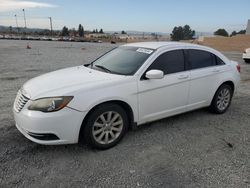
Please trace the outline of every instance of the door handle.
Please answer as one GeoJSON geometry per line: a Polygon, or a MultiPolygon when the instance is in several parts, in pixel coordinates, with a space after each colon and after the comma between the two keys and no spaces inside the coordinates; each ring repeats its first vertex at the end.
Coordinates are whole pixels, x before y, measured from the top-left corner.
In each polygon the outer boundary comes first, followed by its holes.
{"type": "Polygon", "coordinates": [[[186,75],[182,75],[178,76],[178,79],[186,79],[190,76],[186,75]]]}

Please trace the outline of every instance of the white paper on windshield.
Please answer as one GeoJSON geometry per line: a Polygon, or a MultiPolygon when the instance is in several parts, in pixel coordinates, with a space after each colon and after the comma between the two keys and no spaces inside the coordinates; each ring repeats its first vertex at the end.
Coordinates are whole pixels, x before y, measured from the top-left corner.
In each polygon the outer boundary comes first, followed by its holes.
{"type": "Polygon", "coordinates": [[[135,51],[143,53],[150,54],[154,51],[152,50],[141,48],[139,48],[135,51]]]}

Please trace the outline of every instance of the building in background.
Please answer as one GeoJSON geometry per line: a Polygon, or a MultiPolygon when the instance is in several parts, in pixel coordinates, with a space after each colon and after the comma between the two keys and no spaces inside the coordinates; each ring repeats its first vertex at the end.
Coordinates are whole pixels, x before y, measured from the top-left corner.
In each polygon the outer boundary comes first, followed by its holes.
{"type": "Polygon", "coordinates": [[[246,34],[249,34],[250,36],[250,20],[249,18],[246,30],[246,34]]]}

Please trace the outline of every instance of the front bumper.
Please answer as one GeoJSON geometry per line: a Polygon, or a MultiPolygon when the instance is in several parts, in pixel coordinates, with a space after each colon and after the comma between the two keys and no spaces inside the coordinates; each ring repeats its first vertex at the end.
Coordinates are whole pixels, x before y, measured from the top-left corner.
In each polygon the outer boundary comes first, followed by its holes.
{"type": "Polygon", "coordinates": [[[37,111],[31,111],[24,107],[20,112],[13,111],[17,129],[27,138],[32,141],[41,144],[47,145],[68,144],[72,144],[78,142],[79,133],[83,119],[87,113],[83,112],[80,112],[70,108],[66,107],[61,110],[56,112],[46,113],[41,112],[37,111]]]}

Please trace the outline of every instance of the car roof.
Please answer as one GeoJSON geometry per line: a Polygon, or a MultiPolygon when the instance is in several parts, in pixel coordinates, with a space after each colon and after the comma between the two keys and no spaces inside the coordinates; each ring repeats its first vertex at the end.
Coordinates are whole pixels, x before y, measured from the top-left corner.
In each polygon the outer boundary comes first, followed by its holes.
{"type": "Polygon", "coordinates": [[[182,46],[191,47],[202,47],[202,46],[194,44],[179,42],[140,42],[136,43],[133,43],[122,45],[125,46],[137,47],[153,49],[155,50],[163,47],[171,48],[172,47],[184,47],[182,46]]]}
{"type": "Polygon", "coordinates": [[[159,42],[145,42],[131,43],[123,45],[123,46],[134,47],[143,48],[147,48],[155,50],[160,49],[169,49],[178,47],[183,48],[198,49],[207,51],[214,54],[219,57],[225,62],[229,61],[228,60],[228,58],[223,55],[223,54],[216,50],[212,48],[206,46],[194,44],[181,42],[169,42],[171,41],[165,42],[161,41],[159,42]]]}

